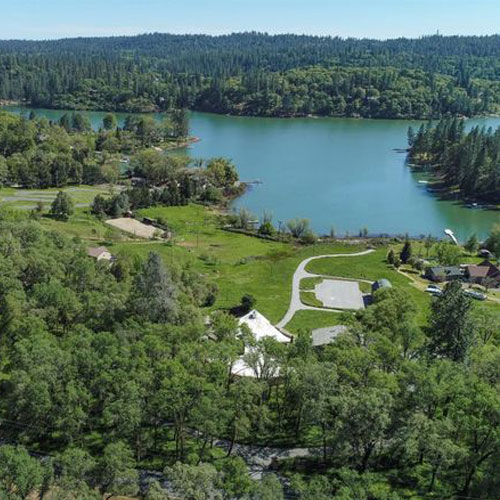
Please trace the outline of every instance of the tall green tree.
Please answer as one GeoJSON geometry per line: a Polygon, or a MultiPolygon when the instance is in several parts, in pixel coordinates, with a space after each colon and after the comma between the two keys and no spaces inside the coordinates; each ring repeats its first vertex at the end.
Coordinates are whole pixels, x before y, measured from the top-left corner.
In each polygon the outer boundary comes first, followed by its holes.
{"type": "Polygon", "coordinates": [[[74,212],[74,204],[69,194],[63,191],[59,191],[51,205],[50,213],[58,219],[67,220],[74,212]]]}
{"type": "Polygon", "coordinates": [[[444,289],[443,294],[436,299],[432,304],[429,325],[429,335],[430,339],[429,348],[430,352],[435,356],[444,356],[458,362],[462,362],[466,359],[474,340],[474,332],[470,314],[472,305],[471,300],[463,292],[461,283],[458,281],[454,281],[447,284],[444,289]]]}

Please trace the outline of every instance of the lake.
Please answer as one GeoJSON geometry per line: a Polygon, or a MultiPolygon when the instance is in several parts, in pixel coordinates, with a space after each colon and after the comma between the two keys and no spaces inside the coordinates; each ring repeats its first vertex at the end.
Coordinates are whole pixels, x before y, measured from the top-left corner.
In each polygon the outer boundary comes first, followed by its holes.
{"type": "MultiPolygon", "coordinates": [[[[455,202],[441,201],[427,192],[425,184],[419,183],[419,175],[412,173],[405,163],[405,154],[395,152],[396,148],[405,148],[408,125],[418,126],[419,122],[399,120],[371,120],[332,118],[298,118],[290,119],[234,117],[192,112],[190,123],[191,134],[202,139],[189,148],[188,153],[195,157],[225,156],[234,160],[243,181],[262,181],[251,186],[247,193],[234,203],[235,208],[246,207],[259,217],[265,210],[273,214],[275,224],[297,217],[310,219],[313,229],[319,233],[328,233],[333,225],[337,235],[356,234],[365,226],[371,233],[408,234],[415,236],[429,233],[442,238],[444,228],[451,228],[461,240],[475,232],[482,238],[495,222],[500,222],[500,212],[466,208],[455,202]]],[[[466,125],[500,126],[500,117],[469,119],[466,125]]],[[[57,120],[63,112],[56,110],[35,110],[37,115],[57,120]]],[[[86,112],[95,128],[99,126],[105,113],[99,112],[86,112]]],[[[27,108],[10,107],[11,112],[30,112],[27,108]]],[[[121,122],[126,115],[117,113],[121,122]]]]}

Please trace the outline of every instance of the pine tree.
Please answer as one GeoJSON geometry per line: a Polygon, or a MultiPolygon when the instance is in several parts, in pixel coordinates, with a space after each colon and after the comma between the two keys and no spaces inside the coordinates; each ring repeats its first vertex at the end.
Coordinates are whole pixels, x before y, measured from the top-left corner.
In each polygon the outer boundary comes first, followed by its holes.
{"type": "Polygon", "coordinates": [[[406,240],[402,249],[400,253],[400,259],[403,264],[405,264],[408,262],[412,255],[412,251],[411,242],[408,240],[406,240]]]}

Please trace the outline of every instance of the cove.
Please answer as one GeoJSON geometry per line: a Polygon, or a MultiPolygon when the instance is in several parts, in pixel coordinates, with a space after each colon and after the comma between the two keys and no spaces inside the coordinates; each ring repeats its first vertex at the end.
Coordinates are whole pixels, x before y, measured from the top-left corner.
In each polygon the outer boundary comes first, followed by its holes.
{"type": "MultiPolygon", "coordinates": [[[[321,234],[328,233],[333,225],[337,235],[355,235],[365,226],[371,234],[408,234],[415,236],[426,234],[442,237],[444,228],[451,228],[462,241],[473,233],[483,238],[495,223],[500,222],[500,212],[466,208],[458,202],[442,201],[427,191],[425,184],[417,182],[422,179],[405,165],[405,155],[394,150],[407,147],[407,129],[410,124],[418,127],[421,123],[402,120],[382,120],[327,118],[299,118],[289,119],[236,117],[193,112],[190,118],[191,134],[202,139],[186,150],[191,156],[207,158],[217,156],[229,157],[234,161],[243,181],[260,180],[260,184],[251,185],[246,194],[234,202],[234,208],[245,207],[260,217],[264,210],[273,213],[275,226],[295,217],[308,218],[315,231],[321,234]]],[[[500,117],[467,119],[467,128],[477,125],[500,127],[500,117]]],[[[34,113],[56,121],[65,111],[36,109],[34,113]]],[[[99,112],[86,112],[95,128],[99,126],[105,113],[99,112]]],[[[30,108],[8,107],[9,111],[29,113],[30,108]]],[[[122,124],[126,114],[116,113],[122,124]]]]}

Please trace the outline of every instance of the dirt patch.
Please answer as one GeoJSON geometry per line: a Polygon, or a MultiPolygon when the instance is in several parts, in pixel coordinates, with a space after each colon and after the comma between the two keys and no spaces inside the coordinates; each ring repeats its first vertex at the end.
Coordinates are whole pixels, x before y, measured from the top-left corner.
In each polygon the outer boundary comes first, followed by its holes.
{"type": "Polygon", "coordinates": [[[144,224],[140,222],[135,219],[129,218],[118,218],[114,219],[106,220],[105,223],[111,226],[134,235],[143,238],[152,238],[159,230],[153,226],[144,224]]]}

